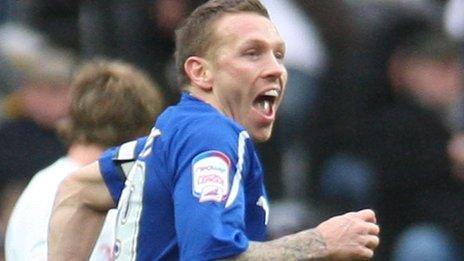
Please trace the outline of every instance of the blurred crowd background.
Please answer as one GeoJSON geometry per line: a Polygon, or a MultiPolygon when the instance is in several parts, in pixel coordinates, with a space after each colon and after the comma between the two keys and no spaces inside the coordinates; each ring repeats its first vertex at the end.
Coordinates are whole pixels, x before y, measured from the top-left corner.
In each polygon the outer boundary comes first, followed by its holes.
{"type": "MultiPolygon", "coordinates": [[[[280,110],[274,137],[267,143],[258,145],[262,157],[271,205],[270,239],[314,225],[333,215],[369,207],[376,211],[381,228],[381,244],[375,260],[464,260],[464,117],[464,0],[263,0],[287,45],[286,64],[290,74],[286,96],[280,110]]],[[[162,86],[168,104],[176,103],[180,88],[176,85],[173,58],[173,34],[176,27],[202,0],[80,0],[0,0],[0,246],[11,208],[27,182],[36,172],[52,163],[66,152],[65,146],[55,131],[55,126],[67,114],[69,77],[80,62],[90,58],[101,57],[120,59],[143,68],[162,86]]]]}

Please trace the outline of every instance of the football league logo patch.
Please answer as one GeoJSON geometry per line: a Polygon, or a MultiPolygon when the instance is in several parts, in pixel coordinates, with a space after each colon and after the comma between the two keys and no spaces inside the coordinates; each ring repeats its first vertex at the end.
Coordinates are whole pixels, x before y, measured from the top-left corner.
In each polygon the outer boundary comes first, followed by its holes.
{"type": "Polygon", "coordinates": [[[225,154],[219,151],[206,151],[196,156],[192,161],[192,192],[195,197],[199,198],[199,202],[213,201],[218,202],[224,201],[227,197],[229,192],[229,176],[231,161],[225,154]]]}

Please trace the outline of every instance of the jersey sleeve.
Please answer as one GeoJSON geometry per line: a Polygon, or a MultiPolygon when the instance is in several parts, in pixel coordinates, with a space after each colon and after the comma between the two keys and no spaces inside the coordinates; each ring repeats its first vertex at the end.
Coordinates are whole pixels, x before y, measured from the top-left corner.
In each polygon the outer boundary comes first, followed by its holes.
{"type": "Polygon", "coordinates": [[[106,150],[99,158],[99,165],[101,174],[109,190],[115,204],[117,204],[121,195],[127,175],[128,175],[139,153],[142,151],[146,141],[146,136],[141,138],[125,143],[120,146],[113,147],[106,150]]]}
{"type": "Polygon", "coordinates": [[[174,186],[173,199],[175,206],[175,221],[178,238],[180,255],[180,260],[211,260],[223,258],[240,254],[248,248],[249,240],[246,235],[245,218],[245,197],[242,179],[248,175],[251,157],[245,142],[249,137],[245,131],[241,132],[227,126],[216,125],[215,128],[205,128],[204,131],[191,134],[185,141],[179,140],[182,147],[178,150],[179,154],[177,163],[179,167],[174,186]]]}

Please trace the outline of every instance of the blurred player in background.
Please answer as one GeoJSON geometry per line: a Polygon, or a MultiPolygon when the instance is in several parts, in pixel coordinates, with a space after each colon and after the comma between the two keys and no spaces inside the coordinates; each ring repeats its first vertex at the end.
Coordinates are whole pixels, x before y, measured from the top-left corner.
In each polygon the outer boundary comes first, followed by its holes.
{"type": "MultiPolygon", "coordinates": [[[[80,167],[96,160],[106,148],[119,144],[143,135],[148,132],[153,120],[160,111],[163,105],[163,100],[156,85],[141,71],[129,64],[117,61],[99,59],[87,63],[76,73],[71,85],[71,103],[69,116],[59,125],[62,136],[69,144],[68,154],[35,175],[22,194],[16,204],[10,219],[7,229],[5,250],[7,260],[47,260],[47,246],[48,224],[56,191],[60,182],[70,173],[80,167]]],[[[114,238],[114,224],[116,216],[116,210],[110,210],[107,215],[106,221],[98,242],[93,252],[91,260],[110,260],[114,238]]]]}

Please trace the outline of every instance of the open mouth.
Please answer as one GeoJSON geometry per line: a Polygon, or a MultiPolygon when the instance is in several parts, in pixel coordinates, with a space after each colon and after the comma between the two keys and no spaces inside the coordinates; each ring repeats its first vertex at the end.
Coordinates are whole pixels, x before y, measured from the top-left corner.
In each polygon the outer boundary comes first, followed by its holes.
{"type": "Polygon", "coordinates": [[[273,112],[273,106],[277,99],[279,95],[278,91],[274,89],[275,90],[270,90],[258,96],[255,100],[253,104],[254,108],[255,108],[263,114],[267,116],[272,116],[273,112]]]}

